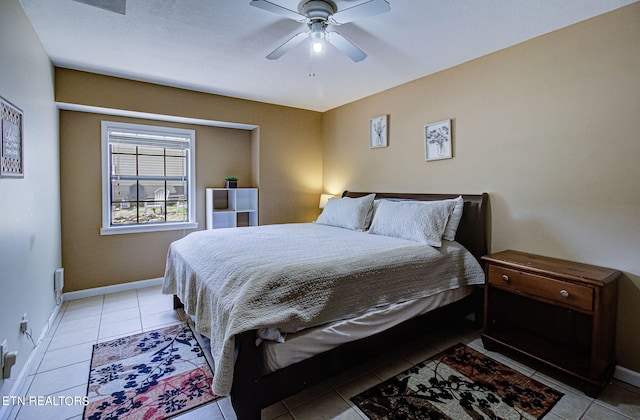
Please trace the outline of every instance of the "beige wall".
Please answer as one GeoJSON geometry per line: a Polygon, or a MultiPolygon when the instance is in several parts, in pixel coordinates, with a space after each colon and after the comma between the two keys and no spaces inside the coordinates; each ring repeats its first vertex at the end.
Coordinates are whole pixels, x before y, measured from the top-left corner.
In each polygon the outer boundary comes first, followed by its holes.
{"type": "MultiPolygon", "coordinates": [[[[320,113],[184,90],[64,69],[56,69],[56,100],[61,103],[253,125],[259,127],[251,131],[195,126],[197,154],[198,214],[199,229],[204,229],[204,187],[223,187],[224,176],[232,174],[240,178],[239,187],[259,187],[259,216],[261,224],[310,221],[318,215],[317,205],[322,183],[322,145],[320,113]]],[[[61,118],[62,253],[66,279],[65,292],[159,277],[163,276],[165,259],[169,243],[189,232],[178,231],[100,236],[99,231],[101,220],[100,123],[101,119],[134,121],[124,118],[80,112],[64,111],[61,118]]],[[[145,124],[168,124],[151,121],[141,121],[145,124]]]]}
{"type": "Polygon", "coordinates": [[[224,177],[232,174],[240,178],[240,186],[251,186],[251,131],[198,125],[178,124],[81,112],[62,111],[60,116],[62,231],[62,261],[65,268],[66,290],[70,291],[163,276],[165,259],[169,243],[191,232],[192,230],[100,236],[99,231],[102,221],[101,193],[102,183],[100,167],[101,151],[101,121],[115,121],[151,125],[169,126],[196,130],[196,204],[198,225],[202,229],[205,225],[205,187],[224,187],[224,177]]]}
{"type": "Polygon", "coordinates": [[[640,312],[640,184],[638,175],[640,158],[640,3],[630,6],[333,110],[323,114],[324,157],[324,189],[335,194],[346,188],[356,190],[430,192],[486,192],[490,193],[492,234],[491,249],[497,251],[509,248],[617,268],[625,273],[619,286],[618,356],[620,365],[640,372],[640,335],[637,330],[640,312]],[[428,162],[424,160],[423,128],[424,124],[452,118],[454,159],[428,162]],[[389,114],[389,148],[368,149],[369,118],[389,114]]]}
{"type": "MultiPolygon", "coordinates": [[[[53,283],[54,270],[61,266],[60,223],[60,196],[58,180],[59,169],[58,148],[58,111],[55,106],[53,67],[39,40],[22,9],[18,0],[1,0],[0,5],[0,95],[23,111],[24,121],[23,139],[24,179],[0,179],[0,342],[6,340],[10,351],[19,351],[18,358],[10,379],[4,380],[0,377],[0,395],[8,395],[30,354],[33,350],[33,345],[27,336],[18,330],[23,313],[27,313],[28,325],[35,340],[40,337],[55,306],[53,283]]],[[[8,407],[0,405],[0,418],[8,407]]]]}

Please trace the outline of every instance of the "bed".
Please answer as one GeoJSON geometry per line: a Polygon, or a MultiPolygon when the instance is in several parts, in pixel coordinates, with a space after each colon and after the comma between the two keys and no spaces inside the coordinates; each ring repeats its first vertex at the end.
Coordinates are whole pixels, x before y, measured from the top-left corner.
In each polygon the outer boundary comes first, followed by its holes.
{"type": "Polygon", "coordinates": [[[238,418],[259,418],[261,409],[314,383],[343,371],[383,350],[403,342],[403,337],[424,330],[427,322],[480,312],[481,299],[476,286],[485,281],[478,260],[486,251],[486,195],[370,193],[345,191],[341,200],[332,200],[316,223],[260,226],[240,229],[196,232],[172,244],[168,255],[163,292],[174,296],[195,319],[196,331],[210,338],[215,362],[214,392],[221,396],[229,394],[238,418]],[[428,214],[429,226],[397,226],[396,219],[404,220],[403,214],[428,214]],[[454,240],[445,240],[452,216],[462,210],[454,240]]]}

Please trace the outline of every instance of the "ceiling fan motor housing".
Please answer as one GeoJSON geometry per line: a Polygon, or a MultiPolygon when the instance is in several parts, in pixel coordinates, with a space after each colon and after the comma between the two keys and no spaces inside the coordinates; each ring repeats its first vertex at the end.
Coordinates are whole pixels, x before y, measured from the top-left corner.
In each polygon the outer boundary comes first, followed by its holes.
{"type": "Polygon", "coordinates": [[[308,0],[310,1],[302,2],[299,6],[299,12],[304,15],[308,17],[311,21],[318,20],[326,20],[337,11],[337,9],[334,3],[329,1],[321,0],[308,0]]]}

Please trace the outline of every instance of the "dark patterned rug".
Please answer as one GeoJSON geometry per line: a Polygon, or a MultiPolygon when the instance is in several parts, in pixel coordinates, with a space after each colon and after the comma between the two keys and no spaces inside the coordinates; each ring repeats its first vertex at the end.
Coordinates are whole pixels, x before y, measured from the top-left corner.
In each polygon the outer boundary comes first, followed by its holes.
{"type": "Polygon", "coordinates": [[[462,344],[458,344],[382,383],[371,388],[351,399],[370,419],[539,419],[547,413],[564,394],[524,375],[462,344]]]}
{"type": "Polygon", "coordinates": [[[148,332],[125,337],[94,345],[87,393],[89,402],[85,409],[84,418],[92,420],[119,419],[165,419],[210,402],[217,398],[211,390],[213,374],[201,347],[187,324],[179,324],[148,332]]]}

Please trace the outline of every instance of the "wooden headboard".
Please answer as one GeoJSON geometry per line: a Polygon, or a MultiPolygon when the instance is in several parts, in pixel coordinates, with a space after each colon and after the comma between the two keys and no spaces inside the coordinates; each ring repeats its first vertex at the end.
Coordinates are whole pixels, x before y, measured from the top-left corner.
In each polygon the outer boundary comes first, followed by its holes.
{"type": "MultiPolygon", "coordinates": [[[[476,258],[479,262],[482,256],[487,254],[487,207],[488,193],[477,194],[428,194],[406,193],[376,193],[376,199],[390,198],[399,199],[406,199],[424,201],[430,201],[456,198],[462,195],[464,201],[464,205],[462,218],[456,234],[456,241],[460,243],[468,249],[476,258]]],[[[358,192],[344,191],[342,197],[348,197],[355,198],[370,194],[370,192],[358,192]]]]}

